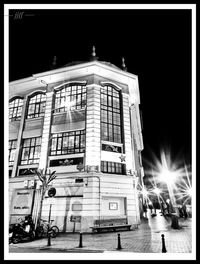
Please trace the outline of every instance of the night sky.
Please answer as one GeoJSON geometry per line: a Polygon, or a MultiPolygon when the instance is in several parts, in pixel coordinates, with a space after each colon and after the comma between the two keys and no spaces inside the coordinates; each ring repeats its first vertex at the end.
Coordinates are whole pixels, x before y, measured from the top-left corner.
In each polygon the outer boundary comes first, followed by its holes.
{"type": "MultiPolygon", "coordinates": [[[[96,48],[96,53],[100,61],[108,61],[121,68],[121,57],[125,57],[125,61],[129,72],[138,75],[141,102],[140,107],[143,119],[143,131],[144,150],[142,151],[143,159],[151,161],[151,151],[159,157],[160,149],[164,147],[171,148],[172,158],[179,157],[185,160],[187,164],[191,163],[191,95],[192,91],[191,84],[191,10],[89,10],[32,10],[28,9],[23,15],[22,19],[14,19],[14,16],[10,16],[9,35],[9,73],[10,81],[31,76],[33,74],[50,70],[53,56],[57,56],[58,68],[72,61],[89,61],[94,44],[96,48]]],[[[9,14],[15,15],[16,10],[9,14]]]]}

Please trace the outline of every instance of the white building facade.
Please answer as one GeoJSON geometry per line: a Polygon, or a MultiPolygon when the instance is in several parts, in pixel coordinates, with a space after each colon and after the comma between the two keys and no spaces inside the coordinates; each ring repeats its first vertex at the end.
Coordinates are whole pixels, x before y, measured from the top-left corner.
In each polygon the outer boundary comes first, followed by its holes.
{"type": "Polygon", "coordinates": [[[9,210],[10,222],[14,222],[20,216],[31,214],[35,222],[38,215],[41,193],[41,184],[34,170],[41,169],[55,171],[57,176],[50,185],[56,188],[56,194],[52,202],[46,193],[42,210],[42,219],[48,219],[49,213],[49,204],[53,203],[51,210],[51,217],[62,232],[80,231],[85,232],[90,232],[95,220],[99,219],[122,218],[126,217],[129,224],[133,225],[140,222],[139,202],[137,188],[137,183],[143,175],[143,169],[141,159],[141,153],[143,145],[139,107],[140,102],[138,77],[109,63],[95,60],[88,62],[71,65],[38,74],[34,74],[30,77],[11,82],[9,86],[9,210]],[[71,219],[75,215],[79,220],[75,226],[71,219]]]}

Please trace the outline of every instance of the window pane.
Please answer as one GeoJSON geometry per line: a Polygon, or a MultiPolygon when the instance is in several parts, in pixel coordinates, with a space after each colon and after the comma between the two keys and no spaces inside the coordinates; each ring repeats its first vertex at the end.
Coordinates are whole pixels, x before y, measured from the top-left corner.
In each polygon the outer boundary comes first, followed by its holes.
{"type": "Polygon", "coordinates": [[[69,154],[72,153],[80,153],[85,151],[85,131],[73,131],[71,132],[60,133],[58,134],[54,134],[51,143],[51,155],[69,154]]]}
{"type": "Polygon", "coordinates": [[[39,158],[41,149],[40,143],[41,145],[41,137],[36,137],[38,138],[32,138],[24,140],[22,147],[22,153],[21,160],[21,164],[32,164],[37,163],[39,162],[39,158]]]}
{"type": "Polygon", "coordinates": [[[56,93],[55,108],[55,112],[59,112],[72,110],[84,108],[86,104],[86,89],[82,89],[84,88],[81,86],[80,86],[73,85],[68,87],[64,86],[61,91],[57,91],[56,93]]]}
{"type": "Polygon", "coordinates": [[[29,99],[29,104],[27,118],[33,118],[38,117],[43,115],[42,112],[43,114],[45,110],[46,100],[46,95],[42,94],[38,94],[34,96],[29,99]]]}

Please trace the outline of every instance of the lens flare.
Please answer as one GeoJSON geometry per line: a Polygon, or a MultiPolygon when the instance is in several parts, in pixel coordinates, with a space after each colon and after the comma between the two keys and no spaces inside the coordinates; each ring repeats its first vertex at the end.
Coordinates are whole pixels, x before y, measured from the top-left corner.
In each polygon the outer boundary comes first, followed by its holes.
{"type": "Polygon", "coordinates": [[[176,158],[172,158],[170,151],[160,150],[160,160],[153,152],[152,154],[153,162],[145,160],[147,167],[145,170],[145,175],[149,176],[150,181],[152,186],[151,192],[153,192],[162,198],[159,191],[160,189],[164,193],[169,194],[169,197],[175,207],[177,202],[185,203],[190,201],[192,195],[191,178],[191,174],[189,171],[190,166],[185,165],[184,161],[176,158]],[[159,186],[159,188],[156,187],[159,186]]]}

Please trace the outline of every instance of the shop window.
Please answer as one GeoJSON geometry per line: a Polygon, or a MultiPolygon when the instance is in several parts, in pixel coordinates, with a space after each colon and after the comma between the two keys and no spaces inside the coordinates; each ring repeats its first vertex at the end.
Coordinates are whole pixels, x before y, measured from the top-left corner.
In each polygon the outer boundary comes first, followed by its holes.
{"type": "Polygon", "coordinates": [[[14,99],[9,102],[9,120],[12,121],[16,121],[21,119],[22,111],[23,103],[23,99],[19,97],[14,99]]]}
{"type": "Polygon", "coordinates": [[[109,210],[118,210],[118,203],[116,202],[109,202],[109,210]]]}

